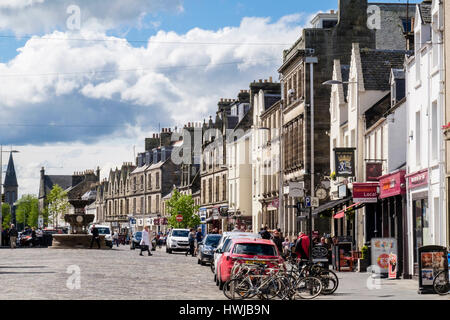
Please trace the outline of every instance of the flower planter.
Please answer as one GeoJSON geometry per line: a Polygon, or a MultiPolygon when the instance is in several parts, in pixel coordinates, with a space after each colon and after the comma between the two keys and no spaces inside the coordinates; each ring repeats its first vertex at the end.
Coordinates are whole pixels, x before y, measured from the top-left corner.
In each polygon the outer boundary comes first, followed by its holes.
{"type": "Polygon", "coordinates": [[[367,268],[369,267],[370,263],[369,259],[358,259],[358,272],[367,272],[367,268]]]}

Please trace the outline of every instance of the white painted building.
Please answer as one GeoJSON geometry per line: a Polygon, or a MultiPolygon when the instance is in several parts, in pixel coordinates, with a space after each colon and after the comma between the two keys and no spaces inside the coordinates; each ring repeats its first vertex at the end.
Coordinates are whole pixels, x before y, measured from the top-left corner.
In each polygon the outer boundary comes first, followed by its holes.
{"type": "Polygon", "coordinates": [[[442,1],[433,0],[429,3],[424,2],[417,5],[414,28],[415,38],[415,53],[406,62],[407,114],[407,132],[408,136],[407,151],[407,168],[408,202],[410,262],[410,273],[417,275],[418,254],[417,249],[422,246],[431,245],[446,245],[448,220],[445,211],[445,181],[444,164],[445,158],[443,136],[440,129],[444,123],[444,106],[445,102],[444,91],[444,82],[443,27],[443,8],[442,1]]]}

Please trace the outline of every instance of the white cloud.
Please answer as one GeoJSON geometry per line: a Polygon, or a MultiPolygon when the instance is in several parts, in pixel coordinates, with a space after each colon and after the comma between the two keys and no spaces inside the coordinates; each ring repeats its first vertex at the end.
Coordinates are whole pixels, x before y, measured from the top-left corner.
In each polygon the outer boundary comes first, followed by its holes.
{"type": "Polygon", "coordinates": [[[46,160],[53,167],[64,166],[56,172],[68,174],[77,171],[114,163],[119,166],[123,161],[133,161],[129,151],[131,145],[143,146],[145,137],[156,131],[157,126],[180,126],[189,121],[201,121],[215,114],[219,98],[235,98],[241,89],[247,89],[250,82],[256,79],[277,78],[277,69],[281,63],[283,50],[290,46],[299,36],[304,23],[302,15],[292,15],[273,22],[266,18],[244,18],[239,26],[224,28],[214,31],[195,28],[184,34],[161,31],[149,39],[148,44],[142,47],[133,47],[123,39],[105,36],[101,31],[83,30],[75,37],[90,40],[107,40],[103,41],[77,41],[69,40],[74,34],[56,31],[47,35],[30,39],[13,60],[0,65],[0,108],[4,117],[0,122],[0,133],[7,144],[22,145],[21,164],[22,173],[17,169],[23,193],[37,193],[36,174],[30,171],[38,170],[46,160]],[[69,157],[64,154],[75,149],[79,150],[69,157]],[[62,126],[46,126],[50,123],[62,126]],[[38,124],[36,128],[26,124],[38,124]],[[72,127],[66,125],[81,125],[72,127]]]}
{"type": "Polygon", "coordinates": [[[138,25],[143,12],[147,13],[154,13],[163,11],[174,12],[183,12],[182,0],[113,0],[103,1],[81,0],[2,0],[0,3],[0,29],[11,30],[18,34],[43,32],[48,32],[57,28],[61,30],[67,30],[67,20],[73,15],[66,10],[72,5],[78,6],[81,14],[80,19],[82,29],[108,30],[116,28],[126,24],[138,25]]]}

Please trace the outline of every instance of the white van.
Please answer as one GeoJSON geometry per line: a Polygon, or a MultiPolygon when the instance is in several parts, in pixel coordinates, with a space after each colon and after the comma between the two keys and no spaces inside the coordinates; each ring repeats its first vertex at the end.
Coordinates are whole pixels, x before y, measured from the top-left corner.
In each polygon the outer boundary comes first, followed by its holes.
{"type": "Polygon", "coordinates": [[[170,254],[173,251],[188,251],[190,247],[189,244],[189,235],[190,229],[172,229],[169,234],[166,241],[166,252],[170,254]]]}
{"type": "MultiPolygon", "coordinates": [[[[95,225],[99,232],[99,235],[104,235],[105,237],[106,246],[110,247],[111,248],[113,247],[112,234],[112,232],[110,226],[106,225],[102,225],[96,224],[95,225]]],[[[92,234],[92,229],[94,224],[91,224],[89,227],[88,232],[91,236],[92,234]]]]}

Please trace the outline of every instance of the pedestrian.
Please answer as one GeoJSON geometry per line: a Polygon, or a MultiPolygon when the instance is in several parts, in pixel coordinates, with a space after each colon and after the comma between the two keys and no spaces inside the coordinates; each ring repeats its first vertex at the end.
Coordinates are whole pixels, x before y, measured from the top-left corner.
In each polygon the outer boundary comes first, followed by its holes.
{"type": "Polygon", "coordinates": [[[265,226],[261,233],[260,232],[262,239],[270,240],[271,236],[270,231],[269,233],[268,228],[269,227],[265,226]]]}
{"type": "Polygon", "coordinates": [[[99,232],[98,228],[94,225],[93,224],[92,231],[92,236],[90,245],[90,249],[92,249],[94,241],[97,243],[98,247],[99,250],[101,247],[100,241],[99,232]]]}
{"type": "Polygon", "coordinates": [[[11,223],[11,227],[9,231],[9,235],[10,245],[12,249],[15,249],[16,247],[16,243],[18,235],[18,232],[13,223],[12,225],[11,223]]]}
{"type": "Polygon", "coordinates": [[[185,255],[192,254],[190,255],[194,256],[195,244],[195,239],[196,233],[195,235],[195,230],[191,228],[188,236],[189,244],[189,249],[186,253],[185,255]]]}
{"type": "Polygon", "coordinates": [[[140,242],[140,247],[141,251],[140,252],[140,256],[143,256],[142,252],[145,251],[149,252],[148,253],[148,256],[152,256],[151,249],[152,249],[152,245],[150,237],[149,227],[147,224],[144,228],[144,229],[142,232],[142,238],[140,242]]]}
{"type": "Polygon", "coordinates": [[[41,228],[38,228],[36,232],[37,240],[37,242],[40,248],[41,247],[44,245],[43,240],[43,232],[41,228]]]}
{"type": "Polygon", "coordinates": [[[117,231],[114,231],[113,237],[114,245],[115,243],[118,248],[119,246],[119,235],[117,231]]]}
{"type": "Polygon", "coordinates": [[[197,255],[199,247],[199,244],[202,242],[203,238],[202,228],[198,228],[196,235],[196,243],[194,255],[197,255]]]}
{"type": "Polygon", "coordinates": [[[234,232],[239,232],[240,230],[237,225],[235,225],[233,230],[231,231],[234,232]]]}
{"type": "Polygon", "coordinates": [[[297,240],[295,244],[295,252],[297,256],[300,261],[299,262],[300,266],[302,266],[304,261],[309,259],[309,248],[310,240],[308,236],[304,233],[300,232],[297,240]]]}
{"type": "Polygon", "coordinates": [[[31,231],[32,245],[34,248],[37,244],[37,236],[36,232],[35,227],[32,227],[31,231]]]}
{"type": "Polygon", "coordinates": [[[287,256],[289,254],[290,248],[290,242],[288,237],[286,237],[284,242],[282,244],[283,248],[283,252],[284,256],[287,256]]]}
{"type": "Polygon", "coordinates": [[[278,230],[274,230],[272,238],[272,240],[275,244],[281,256],[283,253],[283,241],[278,230]]]}

